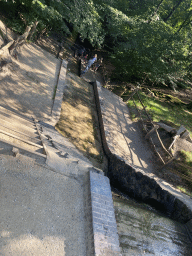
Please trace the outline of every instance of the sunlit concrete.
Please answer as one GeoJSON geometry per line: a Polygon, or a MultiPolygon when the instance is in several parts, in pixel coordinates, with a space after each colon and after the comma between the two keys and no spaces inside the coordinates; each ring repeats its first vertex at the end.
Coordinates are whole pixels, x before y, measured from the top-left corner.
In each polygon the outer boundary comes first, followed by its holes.
{"type": "Polygon", "coordinates": [[[57,77],[57,70],[59,67],[60,61],[54,56],[42,49],[38,46],[34,44],[25,44],[19,52],[17,59],[12,59],[13,63],[9,64],[9,68],[4,72],[0,74],[0,81],[1,85],[0,90],[0,105],[28,116],[35,116],[40,119],[50,119],[52,105],[53,103],[53,95],[56,84],[57,77]]]}
{"type": "Polygon", "coordinates": [[[67,177],[48,168],[38,165],[31,159],[25,156],[20,155],[19,157],[15,158],[11,156],[6,156],[0,155],[0,205],[1,209],[0,214],[0,255],[7,256],[40,256],[55,256],[76,256],[74,255],[82,256],[86,255],[85,238],[84,204],[83,189],[80,183],[77,179],[67,177]]]}

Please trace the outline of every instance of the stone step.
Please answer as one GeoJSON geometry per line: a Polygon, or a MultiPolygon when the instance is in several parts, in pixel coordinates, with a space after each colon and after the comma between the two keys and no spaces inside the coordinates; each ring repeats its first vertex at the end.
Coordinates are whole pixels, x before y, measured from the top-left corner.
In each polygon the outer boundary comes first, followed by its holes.
{"type": "Polygon", "coordinates": [[[10,129],[14,129],[13,130],[21,132],[33,138],[37,138],[38,136],[38,135],[35,125],[33,126],[35,127],[29,127],[25,125],[24,125],[17,121],[3,116],[0,113],[0,124],[1,124],[7,127],[10,127],[10,129]]]}
{"type": "Polygon", "coordinates": [[[13,127],[9,127],[11,126],[8,124],[6,126],[6,122],[5,124],[0,123],[0,130],[5,132],[10,133],[23,139],[25,139],[31,142],[41,145],[42,143],[38,135],[36,134],[35,133],[36,137],[34,137],[33,138],[34,134],[31,135],[33,135],[32,137],[30,136],[27,134],[18,130],[13,127]]]}
{"type": "Polygon", "coordinates": [[[43,154],[44,153],[44,149],[43,146],[30,142],[26,140],[27,141],[22,140],[16,136],[10,135],[7,133],[7,134],[0,132],[0,141],[5,142],[14,146],[15,147],[22,148],[31,152],[35,152],[43,154]]]}
{"type": "Polygon", "coordinates": [[[26,143],[30,145],[34,146],[38,148],[43,148],[43,146],[38,143],[35,143],[30,141],[25,138],[22,138],[19,133],[19,137],[18,135],[14,135],[13,133],[7,132],[3,130],[0,129],[0,134],[8,135],[10,137],[26,143]]]}
{"type": "Polygon", "coordinates": [[[41,163],[45,163],[45,161],[47,157],[44,153],[41,153],[33,151],[28,148],[26,148],[20,145],[10,142],[5,141],[5,140],[0,138],[0,154],[11,155],[13,155],[13,148],[18,148],[19,150],[19,154],[21,154],[31,157],[29,158],[34,158],[41,161],[41,163]]]}
{"type": "Polygon", "coordinates": [[[32,119],[19,115],[19,114],[12,111],[1,106],[0,107],[0,115],[11,120],[17,121],[22,124],[32,128],[34,127],[34,124],[32,119]]]}

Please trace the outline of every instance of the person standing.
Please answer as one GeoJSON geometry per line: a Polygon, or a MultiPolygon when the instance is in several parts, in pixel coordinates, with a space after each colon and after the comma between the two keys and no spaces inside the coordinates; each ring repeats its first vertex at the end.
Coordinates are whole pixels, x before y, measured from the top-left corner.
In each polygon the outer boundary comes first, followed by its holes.
{"type": "Polygon", "coordinates": [[[78,50],[77,58],[78,56],[78,59],[82,58],[85,51],[85,49],[86,48],[82,47],[78,50]]]}
{"type": "Polygon", "coordinates": [[[93,69],[95,73],[102,64],[103,58],[101,58],[101,60],[100,58],[96,64],[95,64],[94,68],[93,69]]]}
{"type": "Polygon", "coordinates": [[[87,72],[97,59],[97,54],[95,54],[88,62],[86,67],[85,70],[80,74],[83,75],[87,72]]]}

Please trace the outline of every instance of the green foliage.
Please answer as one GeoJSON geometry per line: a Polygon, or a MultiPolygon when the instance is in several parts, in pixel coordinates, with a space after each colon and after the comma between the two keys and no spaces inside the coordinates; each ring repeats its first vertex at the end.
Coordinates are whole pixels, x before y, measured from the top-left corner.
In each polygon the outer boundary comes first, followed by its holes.
{"type": "Polygon", "coordinates": [[[129,18],[122,12],[110,6],[104,5],[103,6],[103,24],[105,28],[106,33],[105,35],[106,39],[105,44],[112,47],[117,45],[120,42],[124,42],[126,39],[127,32],[128,30],[129,32],[132,21],[130,18],[129,18]],[[108,37],[108,42],[107,40],[108,37]]]}
{"type": "Polygon", "coordinates": [[[55,9],[51,6],[48,6],[42,3],[41,1],[37,0],[33,0],[33,3],[34,17],[39,20],[40,19],[43,24],[48,28],[48,30],[60,31],[62,33],[69,33],[69,30],[66,25],[61,14],[55,9]]]}
{"type": "MultiPolygon", "coordinates": [[[[142,11],[146,12],[141,15],[132,15],[132,17],[128,17],[125,13],[126,9],[122,12],[108,5],[105,9],[105,25],[108,31],[106,41],[106,43],[112,51],[111,57],[112,61],[116,68],[116,72],[113,73],[113,79],[127,81],[138,79],[137,80],[147,77],[153,83],[157,83],[171,86],[171,87],[175,88],[179,79],[184,79],[191,71],[189,70],[190,64],[189,53],[191,45],[189,42],[189,34],[181,34],[175,33],[176,31],[175,27],[172,27],[169,23],[165,23],[157,13],[153,14],[157,6],[153,6],[147,1],[143,1],[142,11]],[[145,9],[147,5],[149,9],[145,9]]],[[[139,14],[138,9],[139,3],[135,3],[133,10],[139,14]]],[[[167,15],[169,14],[170,10],[167,10],[167,15]]]]}
{"type": "Polygon", "coordinates": [[[177,33],[187,15],[189,21],[190,17],[189,15],[191,2],[187,0],[182,2],[178,7],[174,9],[178,1],[155,1],[153,2],[148,0],[140,1],[114,1],[105,1],[103,8],[104,26],[106,31],[105,44],[111,52],[111,59],[116,69],[112,76],[113,79],[122,81],[139,80],[147,77],[153,83],[157,83],[167,85],[174,88],[178,85],[185,86],[185,82],[181,83],[181,79],[184,81],[187,76],[192,72],[192,66],[189,54],[191,50],[191,36],[186,26],[182,33],[177,33]],[[170,16],[165,23],[163,20],[170,16]]]}
{"type": "Polygon", "coordinates": [[[78,6],[74,5],[75,11],[71,12],[69,21],[74,24],[74,29],[78,31],[80,33],[81,37],[83,40],[87,38],[93,46],[101,47],[102,44],[104,40],[104,33],[100,17],[96,7],[92,1],[81,1],[78,6]]]}
{"type": "Polygon", "coordinates": [[[186,185],[184,190],[183,187],[178,188],[185,193],[191,196],[192,196],[192,161],[192,152],[181,150],[179,153],[179,157],[175,162],[175,168],[174,168],[177,172],[181,174],[181,175],[186,185]],[[187,191],[186,189],[187,186],[187,191]]]}
{"type": "Polygon", "coordinates": [[[139,80],[146,78],[153,83],[159,83],[159,85],[167,85],[174,88],[178,85],[185,86],[185,82],[180,83],[192,74],[191,55],[192,50],[191,37],[192,5],[190,0],[158,0],[154,1],[148,0],[107,0],[105,1],[97,0],[16,0],[2,0],[0,3],[0,9],[4,11],[9,18],[13,30],[20,33],[24,31],[25,27],[35,21],[38,21],[37,30],[55,31],[60,34],[70,35],[68,25],[70,24],[75,32],[80,34],[82,40],[87,39],[94,46],[99,48],[104,47],[110,52],[111,60],[116,68],[112,78],[120,80],[139,80]]]}
{"type": "MultiPolygon", "coordinates": [[[[147,110],[155,123],[161,120],[172,122],[175,126],[179,127],[181,124],[185,126],[191,133],[192,136],[192,129],[191,131],[192,123],[192,115],[187,111],[186,110],[186,106],[176,98],[170,95],[164,95],[163,97],[155,98],[147,96],[144,92],[139,92],[139,94],[147,110]]],[[[131,111],[135,108],[135,106],[131,98],[128,102],[128,106],[130,107],[131,111]]],[[[135,101],[137,106],[141,109],[142,109],[142,107],[139,100],[138,101],[138,97],[134,96],[135,101]]]]}

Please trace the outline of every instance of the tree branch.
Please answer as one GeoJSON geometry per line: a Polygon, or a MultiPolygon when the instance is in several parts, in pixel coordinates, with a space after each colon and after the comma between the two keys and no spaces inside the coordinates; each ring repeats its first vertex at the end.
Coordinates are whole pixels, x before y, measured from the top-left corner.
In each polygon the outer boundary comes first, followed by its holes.
{"type": "Polygon", "coordinates": [[[173,8],[169,14],[164,20],[164,22],[168,22],[167,21],[173,14],[177,7],[181,4],[183,0],[179,0],[178,2],[173,8]]]}
{"type": "Polygon", "coordinates": [[[148,23],[150,23],[151,22],[153,17],[157,14],[157,12],[159,9],[161,5],[164,0],[161,0],[157,7],[155,11],[151,16],[151,18],[150,18],[148,23]]]}

